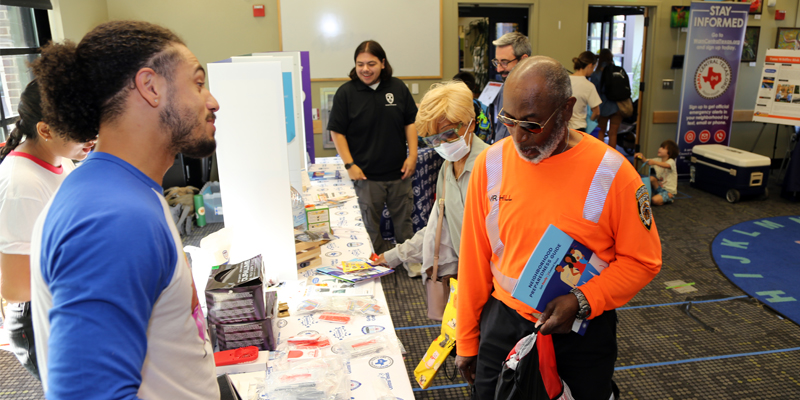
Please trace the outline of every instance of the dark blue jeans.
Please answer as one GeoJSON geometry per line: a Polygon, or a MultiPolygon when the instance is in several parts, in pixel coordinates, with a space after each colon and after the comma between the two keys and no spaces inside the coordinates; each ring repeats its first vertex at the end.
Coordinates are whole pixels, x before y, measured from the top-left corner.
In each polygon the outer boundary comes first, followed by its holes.
{"type": "Polygon", "coordinates": [[[23,366],[36,378],[40,380],[36,357],[32,319],[31,302],[25,303],[9,303],[4,326],[9,336],[10,343],[12,350],[23,366]]]}

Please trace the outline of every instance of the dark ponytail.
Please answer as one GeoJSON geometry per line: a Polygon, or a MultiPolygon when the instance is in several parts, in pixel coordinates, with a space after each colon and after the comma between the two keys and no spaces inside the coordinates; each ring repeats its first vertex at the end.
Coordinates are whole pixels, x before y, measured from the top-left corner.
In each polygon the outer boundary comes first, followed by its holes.
{"type": "Polygon", "coordinates": [[[147,22],[131,21],[111,21],[98,26],[86,35],[77,45],[68,41],[62,44],[49,44],[42,48],[42,54],[32,65],[34,74],[40,82],[44,112],[44,121],[54,130],[63,134],[67,139],[82,143],[95,139],[98,134],[101,122],[112,121],[124,111],[124,104],[128,94],[133,86],[136,74],[140,69],[148,67],[169,80],[176,65],[182,58],[178,50],[171,47],[176,44],[183,44],[182,40],[170,30],[147,22]]]}
{"type": "Polygon", "coordinates": [[[593,53],[589,51],[586,51],[581,53],[578,57],[572,59],[574,66],[574,70],[579,70],[583,69],[590,64],[595,64],[597,60],[597,56],[593,53]]]}
{"type": "Polygon", "coordinates": [[[603,68],[608,65],[614,65],[613,53],[608,49],[601,49],[599,53],[598,61],[599,63],[599,68],[603,68]]]}
{"type": "Polygon", "coordinates": [[[33,79],[26,87],[21,95],[18,107],[19,118],[16,123],[15,127],[9,136],[4,147],[0,148],[0,162],[2,162],[8,154],[16,149],[23,140],[34,142],[38,140],[38,134],[36,126],[42,119],[41,97],[37,81],[33,79]]]}

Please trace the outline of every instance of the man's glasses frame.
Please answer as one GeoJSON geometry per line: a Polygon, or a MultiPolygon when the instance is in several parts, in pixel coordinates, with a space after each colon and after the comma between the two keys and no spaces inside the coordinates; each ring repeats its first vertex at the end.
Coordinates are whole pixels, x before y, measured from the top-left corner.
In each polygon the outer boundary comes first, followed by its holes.
{"type": "Polygon", "coordinates": [[[495,59],[491,60],[492,63],[494,67],[502,66],[503,68],[507,68],[509,64],[520,59],[521,58],[517,57],[511,60],[503,60],[495,59]]]}
{"type": "Polygon", "coordinates": [[[530,121],[522,121],[510,118],[502,114],[504,113],[504,109],[501,109],[497,116],[497,117],[506,127],[510,129],[517,125],[528,132],[535,134],[541,133],[546,125],[559,110],[563,107],[565,103],[560,106],[556,108],[547,120],[543,123],[534,122],[530,121]]]}

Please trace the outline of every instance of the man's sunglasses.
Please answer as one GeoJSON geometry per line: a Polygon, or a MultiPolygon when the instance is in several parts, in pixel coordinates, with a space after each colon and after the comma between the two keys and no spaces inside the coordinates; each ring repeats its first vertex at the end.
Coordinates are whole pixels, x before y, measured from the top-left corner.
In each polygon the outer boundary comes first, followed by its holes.
{"type": "Polygon", "coordinates": [[[544,127],[561,108],[559,105],[545,122],[541,124],[537,122],[525,121],[521,121],[510,118],[504,115],[504,111],[503,109],[497,114],[497,118],[507,127],[510,129],[517,125],[518,125],[523,129],[531,133],[538,134],[543,131],[544,127]]]}
{"type": "MultiPolygon", "coordinates": [[[[463,125],[463,123],[459,123],[457,128],[453,128],[437,134],[429,136],[422,137],[422,139],[428,147],[433,148],[440,146],[443,143],[449,143],[457,141],[460,137],[458,133],[463,125]]],[[[469,126],[466,128],[469,129],[469,126]]]]}

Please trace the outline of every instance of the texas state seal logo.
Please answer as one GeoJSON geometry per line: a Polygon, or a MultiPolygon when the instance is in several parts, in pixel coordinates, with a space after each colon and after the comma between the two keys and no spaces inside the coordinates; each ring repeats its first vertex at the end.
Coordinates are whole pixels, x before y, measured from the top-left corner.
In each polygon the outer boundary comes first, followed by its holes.
{"type": "Polygon", "coordinates": [[[695,73],[695,89],[700,96],[706,99],[714,99],[722,95],[731,84],[731,67],[727,60],[717,56],[712,56],[704,60],[700,64],[695,73]]]}

